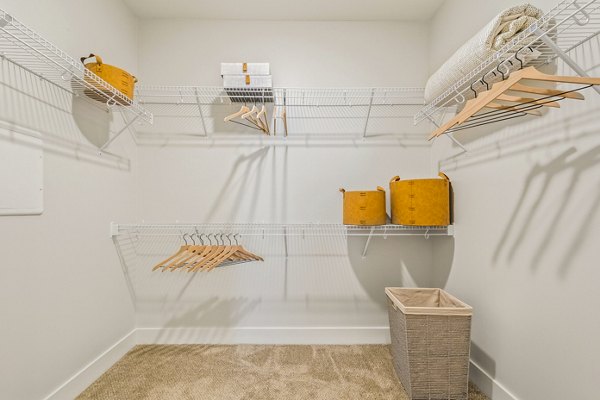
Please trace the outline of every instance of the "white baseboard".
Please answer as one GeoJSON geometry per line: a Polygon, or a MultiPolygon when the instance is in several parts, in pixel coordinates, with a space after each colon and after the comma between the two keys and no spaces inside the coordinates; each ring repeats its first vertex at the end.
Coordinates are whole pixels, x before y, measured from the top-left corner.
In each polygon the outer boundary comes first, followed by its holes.
{"type": "Polygon", "coordinates": [[[347,344],[390,344],[389,326],[383,327],[254,327],[210,328],[136,328],[136,344],[142,344],[347,344]]]}
{"type": "Polygon", "coordinates": [[[497,381],[472,360],[470,361],[469,379],[476,385],[492,400],[519,400],[510,391],[497,381]]]}
{"type": "Polygon", "coordinates": [[[84,367],[45,398],[44,400],[72,400],[77,396],[114,364],[135,345],[135,329],[134,329],[84,367]]]}

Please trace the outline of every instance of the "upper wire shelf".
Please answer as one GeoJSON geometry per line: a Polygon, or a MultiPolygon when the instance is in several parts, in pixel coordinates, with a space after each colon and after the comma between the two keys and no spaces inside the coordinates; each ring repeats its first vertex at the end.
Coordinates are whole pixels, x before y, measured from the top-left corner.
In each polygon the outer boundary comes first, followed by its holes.
{"type": "Polygon", "coordinates": [[[84,67],[80,61],[74,59],[56,46],[0,8],[0,58],[8,60],[37,76],[63,89],[77,97],[88,98],[91,103],[105,109],[117,108],[121,111],[127,110],[135,116],[151,124],[154,117],[136,101],[130,99],[98,76],[84,67]]]}
{"type": "Polygon", "coordinates": [[[600,34],[600,1],[563,0],[536,22],[527,28],[511,41],[486,59],[459,80],[438,97],[423,107],[414,117],[415,125],[427,119],[436,122],[436,115],[441,119],[446,111],[464,102],[467,94],[473,89],[478,90],[477,85],[486,86],[482,79],[487,78],[499,68],[504,71],[508,71],[507,63],[515,60],[515,54],[521,58],[526,58],[528,52],[537,56],[527,61],[526,66],[534,66],[538,67],[552,62],[559,57],[564,60],[579,73],[581,69],[570,60],[567,54],[581,45],[600,34]]]}
{"type": "Polygon", "coordinates": [[[417,135],[411,119],[423,103],[423,88],[233,88],[190,86],[149,86],[139,85],[136,89],[136,99],[154,114],[155,124],[151,127],[135,127],[137,134],[163,136],[167,134],[179,134],[206,137],[224,133],[248,133],[248,129],[223,121],[226,116],[239,110],[242,105],[265,105],[268,111],[271,134],[280,137],[303,137],[309,135],[335,137],[363,137],[413,135],[422,139],[422,131],[417,135]]]}

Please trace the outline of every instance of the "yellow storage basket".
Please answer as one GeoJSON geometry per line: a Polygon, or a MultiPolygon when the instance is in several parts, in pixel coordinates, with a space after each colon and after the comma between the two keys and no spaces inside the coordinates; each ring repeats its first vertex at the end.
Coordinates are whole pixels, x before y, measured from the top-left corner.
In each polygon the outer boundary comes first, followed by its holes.
{"type": "Polygon", "coordinates": [[[439,173],[440,178],[430,179],[400,180],[398,176],[392,178],[390,182],[391,200],[391,219],[393,224],[420,226],[446,226],[451,223],[450,210],[450,182],[448,177],[444,173],[439,173]]]}
{"type": "MultiPolygon", "coordinates": [[[[134,94],[134,88],[137,81],[136,77],[124,70],[107,64],[104,64],[101,57],[90,53],[89,57],[82,57],[81,61],[87,69],[97,75],[122,93],[132,101],[134,94]],[[95,58],[97,62],[84,63],[91,58],[95,58]]],[[[114,95],[95,81],[86,76],[85,79],[87,83],[96,88],[96,90],[88,89],[84,91],[85,95],[95,100],[105,102],[114,95]]],[[[124,99],[115,97],[112,101],[122,105],[127,105],[124,99]]]]}
{"type": "Polygon", "coordinates": [[[384,225],[387,219],[386,210],[386,198],[385,189],[378,186],[376,191],[352,191],[346,192],[344,188],[340,189],[344,196],[343,201],[343,223],[347,225],[384,225]]]}

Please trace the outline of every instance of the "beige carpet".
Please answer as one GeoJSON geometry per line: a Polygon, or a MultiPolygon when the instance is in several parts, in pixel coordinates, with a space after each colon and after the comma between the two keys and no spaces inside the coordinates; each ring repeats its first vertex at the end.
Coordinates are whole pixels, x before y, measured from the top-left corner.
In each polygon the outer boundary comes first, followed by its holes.
{"type": "MultiPolygon", "coordinates": [[[[150,400],[200,399],[205,400],[281,400],[406,400],[407,397],[394,373],[388,346],[380,345],[338,346],[275,346],[253,345],[143,345],[135,347],[79,396],[78,399],[123,400],[141,399],[150,400]]],[[[487,398],[471,386],[469,400],[483,400],[487,398]]]]}

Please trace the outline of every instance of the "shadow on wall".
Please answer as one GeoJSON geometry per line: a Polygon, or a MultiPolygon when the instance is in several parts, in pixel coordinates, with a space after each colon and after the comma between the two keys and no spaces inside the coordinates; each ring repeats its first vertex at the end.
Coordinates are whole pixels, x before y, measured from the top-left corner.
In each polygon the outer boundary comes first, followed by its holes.
{"type": "Polygon", "coordinates": [[[110,138],[110,127],[113,120],[112,115],[109,111],[90,104],[90,100],[85,99],[80,96],[72,96],[72,109],[73,119],[82,135],[92,144],[99,148],[103,146],[110,138]]]}
{"type": "MultiPolygon", "coordinates": [[[[574,111],[558,110],[555,114],[509,129],[496,131],[495,133],[482,137],[470,146],[468,153],[457,153],[439,161],[438,168],[444,171],[452,171],[489,163],[493,161],[523,154],[529,154],[539,148],[545,148],[596,136],[597,130],[588,126],[595,122],[600,109],[595,98],[595,105],[582,107],[574,111]]],[[[598,96],[594,91],[587,96],[598,96]]]]}
{"type": "MultiPolygon", "coordinates": [[[[251,312],[259,305],[260,299],[251,299],[240,297],[229,298],[211,297],[201,302],[189,303],[183,311],[179,311],[162,326],[166,328],[199,327],[224,328],[230,328],[238,325],[245,315],[251,312]]],[[[156,338],[156,342],[186,341],[175,331],[166,329],[160,331],[156,338]]],[[[212,333],[215,340],[221,339],[223,334],[216,330],[212,333]]]]}
{"type": "Polygon", "coordinates": [[[454,257],[455,245],[455,241],[454,237],[434,237],[430,239],[433,241],[433,261],[431,283],[431,287],[438,288],[445,288],[451,273],[454,257]]]}
{"type": "Polygon", "coordinates": [[[347,242],[348,256],[354,275],[369,297],[383,309],[387,309],[387,298],[384,291],[385,287],[399,287],[406,286],[429,287],[431,280],[431,253],[432,245],[429,239],[418,237],[389,237],[385,239],[378,237],[372,238],[366,256],[362,257],[365,244],[367,238],[361,237],[349,237],[347,242]]]}
{"type": "MultiPolygon", "coordinates": [[[[263,147],[247,155],[240,155],[235,162],[227,178],[222,181],[224,182],[207,214],[208,218],[217,214],[217,212],[224,204],[222,199],[227,198],[234,198],[232,204],[240,205],[243,198],[248,193],[253,193],[248,221],[252,221],[254,211],[256,207],[260,190],[263,164],[270,148],[268,147],[263,147]],[[249,176],[256,176],[255,184],[253,188],[248,188],[249,176]]],[[[231,210],[229,220],[235,221],[240,207],[236,207],[231,210]]]]}
{"type": "MultiPolygon", "coordinates": [[[[560,176],[568,174],[568,186],[561,190],[562,196],[558,201],[552,199],[551,213],[546,216],[548,226],[535,251],[530,262],[530,266],[534,271],[538,268],[547,250],[556,243],[556,234],[561,223],[573,224],[565,219],[566,211],[572,201],[574,195],[578,190],[583,190],[581,176],[589,169],[600,163],[600,144],[588,150],[578,154],[574,147],[569,148],[552,160],[544,164],[536,164],[530,171],[526,178],[521,193],[494,253],[492,262],[497,263],[503,253],[507,261],[512,262],[520,248],[526,244],[530,247],[531,230],[534,225],[533,221],[543,208],[544,202],[548,202],[548,194],[551,190],[553,185],[561,185],[553,182],[560,176]],[[516,226],[520,216],[525,216],[518,229],[516,226]],[[525,206],[527,200],[531,200],[531,205],[527,210],[525,206]],[[533,187],[537,181],[539,188],[535,193],[533,187]],[[515,237],[512,244],[508,243],[511,236],[515,237]]],[[[582,221],[577,233],[573,237],[577,239],[571,242],[562,260],[560,270],[561,275],[566,275],[568,267],[579,246],[596,214],[600,203],[600,184],[590,186],[597,189],[592,195],[593,200],[590,207],[577,214],[582,215],[582,221]]]]}
{"type": "Polygon", "coordinates": [[[490,394],[494,392],[494,382],[493,380],[496,376],[496,364],[495,360],[473,341],[471,341],[470,352],[470,359],[474,362],[480,367],[482,371],[484,371],[493,379],[481,379],[476,382],[480,385],[484,384],[479,388],[485,393],[490,394]]]}
{"type": "Polygon", "coordinates": [[[42,79],[5,59],[0,65],[0,121],[6,128],[22,134],[41,136],[45,143],[45,150],[58,154],[120,169],[129,168],[129,161],[121,157],[107,153],[101,161],[97,156],[98,148],[106,142],[110,135],[110,128],[113,121],[112,114],[101,102],[96,103],[82,96],[75,96],[66,89],[42,79]]]}

